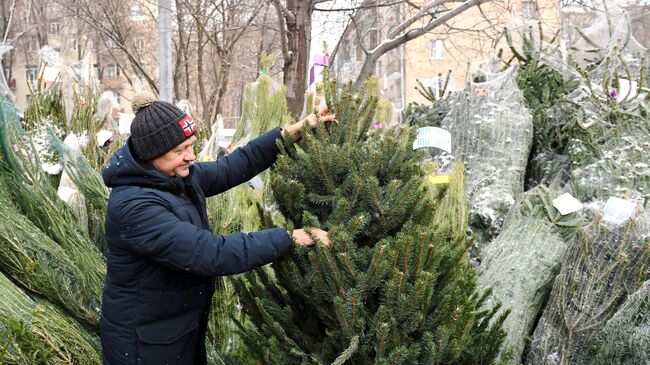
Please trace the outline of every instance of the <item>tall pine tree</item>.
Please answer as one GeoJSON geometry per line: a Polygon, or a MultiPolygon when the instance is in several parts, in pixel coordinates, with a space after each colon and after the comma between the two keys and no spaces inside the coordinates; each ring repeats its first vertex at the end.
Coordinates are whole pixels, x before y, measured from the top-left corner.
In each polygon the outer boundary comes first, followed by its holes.
{"type": "Polygon", "coordinates": [[[329,125],[301,131],[303,137],[298,144],[285,143],[272,174],[271,181],[274,196],[291,229],[314,226],[328,230],[333,247],[318,245],[314,248],[295,247],[281,260],[268,267],[249,272],[236,281],[243,307],[255,326],[241,328],[244,340],[264,364],[488,364],[493,362],[504,335],[501,326],[504,317],[495,318],[496,309],[485,310],[481,308],[486,296],[475,295],[475,275],[467,260],[468,241],[465,236],[467,221],[467,203],[463,188],[462,165],[458,167],[448,187],[426,189],[424,182],[424,173],[419,164],[420,155],[412,149],[414,130],[399,127],[385,132],[369,132],[378,98],[353,95],[348,85],[339,93],[334,82],[326,82],[326,102],[338,119],[329,125]]]}

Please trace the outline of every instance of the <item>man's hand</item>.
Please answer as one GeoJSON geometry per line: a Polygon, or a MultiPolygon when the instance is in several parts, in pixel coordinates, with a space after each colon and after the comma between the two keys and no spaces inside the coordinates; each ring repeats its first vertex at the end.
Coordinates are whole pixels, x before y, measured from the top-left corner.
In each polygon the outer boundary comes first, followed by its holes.
{"type": "Polygon", "coordinates": [[[282,134],[283,138],[286,138],[286,132],[290,135],[295,142],[300,138],[300,131],[305,123],[307,123],[309,127],[314,128],[320,123],[329,123],[335,119],[335,114],[330,114],[328,107],[323,107],[320,112],[311,114],[307,116],[301,120],[293,124],[282,130],[282,134]]]}
{"type": "Polygon", "coordinates": [[[306,246],[311,246],[317,243],[312,239],[312,236],[327,246],[331,248],[331,243],[328,236],[327,232],[319,228],[311,227],[312,228],[300,229],[296,229],[291,232],[291,237],[294,243],[299,245],[306,246]],[[307,229],[311,233],[311,237],[307,232],[307,229]]]}

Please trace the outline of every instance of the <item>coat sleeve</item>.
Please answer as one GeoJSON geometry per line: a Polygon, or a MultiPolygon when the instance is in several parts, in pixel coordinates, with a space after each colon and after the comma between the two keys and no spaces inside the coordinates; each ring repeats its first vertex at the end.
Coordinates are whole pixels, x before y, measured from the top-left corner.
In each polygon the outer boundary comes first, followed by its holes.
{"type": "Polygon", "coordinates": [[[281,138],[281,128],[277,128],[265,133],[229,154],[216,161],[195,164],[195,173],[198,178],[198,183],[207,197],[218,194],[247,181],[268,168],[275,162],[279,151],[276,141],[281,138]]]}
{"type": "Polygon", "coordinates": [[[175,215],[161,202],[150,199],[130,199],[129,203],[115,212],[120,232],[120,240],[125,249],[163,265],[207,276],[218,276],[240,273],[271,262],[284,255],[291,245],[291,240],[286,230],[277,228],[248,233],[237,233],[229,235],[218,235],[181,220],[175,215]]]}

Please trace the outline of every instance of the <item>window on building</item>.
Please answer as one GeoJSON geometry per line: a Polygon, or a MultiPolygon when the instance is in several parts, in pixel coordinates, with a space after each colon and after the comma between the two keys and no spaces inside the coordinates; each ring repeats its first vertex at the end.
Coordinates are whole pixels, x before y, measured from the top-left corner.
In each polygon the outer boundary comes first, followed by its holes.
{"type": "Polygon", "coordinates": [[[121,94],[118,92],[114,90],[111,90],[115,98],[117,105],[120,105],[121,107],[121,94]]]}
{"type": "Polygon", "coordinates": [[[118,65],[114,64],[107,64],[106,68],[105,66],[104,76],[107,77],[115,77],[119,76],[119,69],[118,65]]]}
{"type": "Polygon", "coordinates": [[[355,60],[358,61],[363,61],[365,58],[365,51],[364,51],[362,46],[361,45],[357,45],[355,48],[355,60]]]}
{"type": "Polygon", "coordinates": [[[377,46],[378,42],[378,34],[377,29],[370,29],[368,33],[369,47],[370,49],[374,49],[377,46]]]}
{"type": "Polygon", "coordinates": [[[130,12],[131,16],[134,20],[138,20],[142,18],[144,15],[144,9],[142,5],[140,4],[135,4],[130,7],[130,12]]]}
{"type": "Polygon", "coordinates": [[[431,48],[431,53],[430,53],[432,61],[433,60],[439,60],[444,59],[445,53],[444,44],[443,40],[437,39],[435,40],[431,40],[430,44],[431,48]]]}
{"type": "Polygon", "coordinates": [[[141,52],[144,50],[145,44],[145,40],[143,37],[139,37],[134,40],[135,49],[140,52],[141,52]]]}
{"type": "Polygon", "coordinates": [[[38,40],[34,39],[31,39],[27,40],[27,50],[30,51],[36,51],[39,49],[38,40]]]}
{"type": "Polygon", "coordinates": [[[394,73],[398,73],[401,72],[401,63],[399,59],[395,59],[395,60],[390,61],[386,67],[386,71],[385,73],[386,75],[390,75],[394,73]]]}
{"type": "Polygon", "coordinates": [[[422,79],[420,80],[423,86],[431,88],[434,94],[434,95],[439,96],[441,91],[443,90],[445,81],[447,79],[440,74],[438,74],[438,77],[435,77],[427,79],[422,79]]]}
{"type": "Polygon", "coordinates": [[[78,39],[74,39],[73,42],[73,49],[75,53],[77,56],[78,60],[81,60],[82,58],[82,54],[81,47],[80,43],[78,39]]]}
{"type": "Polygon", "coordinates": [[[52,34],[60,34],[61,27],[60,23],[56,22],[53,22],[49,24],[49,33],[52,34]]]}
{"type": "Polygon", "coordinates": [[[529,19],[533,19],[536,18],[537,10],[537,2],[535,1],[522,1],[521,6],[521,13],[522,17],[529,19]]]}
{"type": "Polygon", "coordinates": [[[33,65],[27,65],[26,67],[25,65],[26,78],[29,83],[32,83],[37,79],[38,75],[38,70],[37,66],[33,65]]]}

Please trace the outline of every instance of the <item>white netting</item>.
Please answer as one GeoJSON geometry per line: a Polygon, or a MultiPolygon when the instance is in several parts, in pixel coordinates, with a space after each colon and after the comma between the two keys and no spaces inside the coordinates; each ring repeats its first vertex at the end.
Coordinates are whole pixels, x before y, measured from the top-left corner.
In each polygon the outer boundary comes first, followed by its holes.
{"type": "Polygon", "coordinates": [[[581,36],[572,46],[568,58],[562,46],[550,45],[534,36],[528,38],[534,45],[524,50],[535,53],[538,57],[537,67],[547,66],[561,75],[566,80],[565,84],[575,84],[574,88],[544,111],[543,117],[536,120],[537,143],[542,135],[546,144],[537,145],[529,171],[534,182],[550,182],[570,179],[578,198],[584,201],[605,200],[611,195],[628,195],[650,197],[650,170],[646,157],[650,151],[650,126],[647,122],[648,92],[643,75],[650,71],[650,55],[647,50],[638,44],[631,33],[629,14],[616,5],[606,2],[595,10],[596,17],[592,25],[579,31],[581,36]],[[565,156],[556,154],[550,143],[559,140],[565,140],[559,148],[565,156]],[[564,161],[569,161],[571,171],[567,174],[567,165],[564,161]],[[580,60],[577,65],[567,59],[580,60]]]}
{"type": "Polygon", "coordinates": [[[197,156],[197,161],[214,161],[218,159],[220,150],[219,140],[220,134],[224,127],[223,124],[223,118],[220,113],[216,118],[216,122],[211,126],[211,135],[209,139],[205,143],[201,151],[197,156]]]}
{"type": "Polygon", "coordinates": [[[113,130],[112,121],[112,113],[113,109],[119,109],[119,105],[116,97],[113,91],[104,91],[99,97],[96,115],[96,119],[102,124],[105,129],[113,130]]]}
{"type": "MultiPolygon", "coordinates": [[[[523,185],[528,156],[531,148],[533,133],[532,117],[525,106],[522,94],[518,88],[515,79],[517,67],[514,66],[500,72],[496,70],[493,58],[476,71],[476,77],[482,81],[470,83],[463,92],[457,92],[450,99],[451,109],[440,125],[452,134],[452,152],[455,157],[466,162],[466,190],[470,195],[470,225],[479,237],[479,242],[485,242],[498,233],[505,216],[517,197],[523,193],[523,185]]],[[[445,165],[445,155],[438,157],[440,164],[445,165]]]]}
{"type": "Polygon", "coordinates": [[[594,364],[647,364],[650,360],[650,280],[638,290],[627,298],[625,302],[599,333],[596,342],[596,352],[594,364]]]}
{"type": "MultiPolygon", "coordinates": [[[[74,211],[83,227],[86,227],[88,223],[88,215],[86,207],[86,201],[84,195],[80,191],[77,185],[73,182],[64,166],[63,170],[57,191],[57,195],[74,211]]],[[[81,149],[83,141],[77,136],[74,134],[70,134],[64,139],[63,143],[70,149],[72,153],[81,153],[81,149]]],[[[64,161],[63,164],[69,164],[71,161],[64,161]]]]}
{"type": "Polygon", "coordinates": [[[232,143],[235,148],[245,144],[250,140],[265,132],[273,127],[285,125],[288,121],[286,114],[286,103],[283,99],[286,94],[286,87],[278,83],[267,75],[262,75],[254,82],[246,85],[242,105],[242,115],[232,139],[232,143]]]}
{"type": "Polygon", "coordinates": [[[45,45],[38,51],[42,61],[49,66],[56,67],[60,66],[62,63],[60,52],[52,48],[47,45],[45,45]]]}
{"type": "Polygon", "coordinates": [[[638,55],[647,51],[634,37],[631,32],[631,23],[630,18],[625,10],[611,2],[607,1],[603,1],[595,11],[596,14],[595,19],[591,26],[578,30],[580,36],[572,46],[575,50],[572,55],[574,59],[584,65],[593,62],[597,62],[610,55],[616,48],[626,57],[631,57],[638,58],[638,55]]]}
{"type": "Polygon", "coordinates": [[[612,132],[608,134],[595,149],[582,140],[574,140],[571,147],[570,152],[574,167],[571,173],[573,186],[578,196],[583,200],[587,201],[599,199],[603,200],[610,196],[628,196],[646,198],[650,197],[650,166],[648,162],[648,156],[650,156],[650,132],[644,128],[636,128],[631,131],[625,131],[623,135],[617,138],[612,132]]]}
{"type": "MultiPolygon", "coordinates": [[[[15,98],[9,87],[5,78],[4,72],[0,72],[0,96],[5,98],[12,103],[15,103],[15,98]]],[[[7,43],[0,42],[0,61],[13,47],[9,44],[5,44],[7,43]]]]}
{"type": "Polygon", "coordinates": [[[650,276],[650,216],[638,205],[636,216],[623,225],[613,225],[601,219],[601,212],[597,208],[593,221],[578,234],[568,249],[567,258],[554,282],[548,303],[535,329],[527,360],[527,364],[588,364],[593,357],[594,336],[611,317],[618,308],[622,300],[638,288],[642,281],[650,276]]]}
{"type": "Polygon", "coordinates": [[[492,287],[493,293],[484,308],[491,308],[497,303],[502,303],[502,310],[512,311],[502,326],[507,334],[500,354],[509,353],[511,357],[509,364],[520,364],[527,336],[532,332],[536,319],[543,306],[557,272],[565,258],[568,246],[556,225],[558,221],[565,226],[576,225],[576,213],[562,218],[551,205],[551,199],[562,193],[552,192],[540,187],[525,194],[511,210],[498,237],[484,247],[480,254],[481,264],[478,269],[478,287],[481,291],[492,287]]]}

